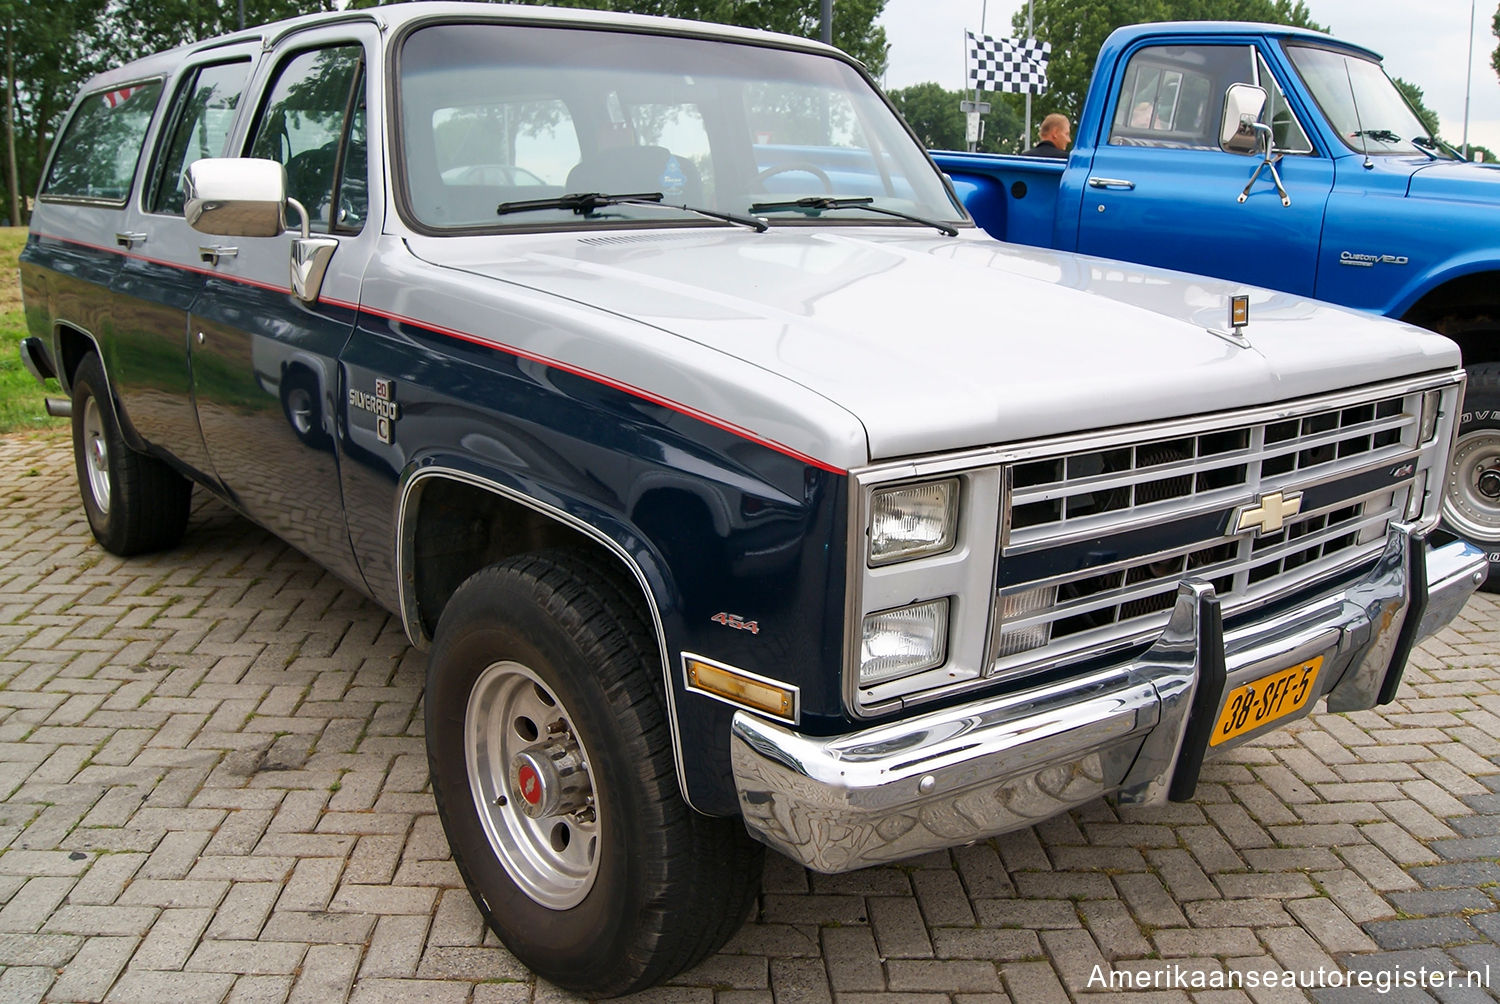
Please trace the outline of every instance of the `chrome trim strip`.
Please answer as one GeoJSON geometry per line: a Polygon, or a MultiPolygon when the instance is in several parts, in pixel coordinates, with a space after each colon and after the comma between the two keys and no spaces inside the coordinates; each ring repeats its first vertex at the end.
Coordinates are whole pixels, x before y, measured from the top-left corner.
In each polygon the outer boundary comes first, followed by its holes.
{"type": "Polygon", "coordinates": [[[683,651],[681,655],[684,688],[688,691],[760,715],[795,725],[800,723],[801,701],[800,688],[782,681],[751,672],[735,666],[695,653],[683,651]],[[773,715],[763,710],[693,685],[689,679],[687,663],[689,659],[718,668],[738,676],[790,692],[792,697],[792,711],[790,716],[773,715]]]}
{"type": "Polygon", "coordinates": [[[431,640],[422,629],[408,571],[415,533],[406,515],[416,485],[431,478],[441,477],[486,490],[555,520],[602,545],[622,562],[635,578],[645,597],[658,645],[675,766],[682,798],[691,807],[692,801],[686,787],[685,761],[677,706],[674,696],[664,623],[648,580],[639,565],[623,547],[598,529],[567,513],[499,483],[453,468],[440,465],[429,465],[404,472],[397,515],[396,579],[399,606],[405,633],[414,647],[424,651],[430,647],[431,640]]]}

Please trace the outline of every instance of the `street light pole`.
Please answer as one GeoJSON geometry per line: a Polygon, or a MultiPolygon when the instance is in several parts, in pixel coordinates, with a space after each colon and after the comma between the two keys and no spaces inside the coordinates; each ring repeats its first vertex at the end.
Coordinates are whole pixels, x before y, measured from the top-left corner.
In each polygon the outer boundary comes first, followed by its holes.
{"type": "Polygon", "coordinates": [[[826,44],[832,45],[833,39],[833,0],[821,0],[821,25],[820,40],[826,44]]]}

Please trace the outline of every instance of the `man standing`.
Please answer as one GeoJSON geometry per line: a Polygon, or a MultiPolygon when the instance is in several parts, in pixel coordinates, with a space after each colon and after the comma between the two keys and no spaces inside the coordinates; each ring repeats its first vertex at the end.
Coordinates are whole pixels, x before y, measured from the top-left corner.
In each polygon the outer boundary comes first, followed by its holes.
{"type": "Polygon", "coordinates": [[[1024,155],[1063,158],[1067,157],[1067,149],[1071,141],[1071,126],[1067,117],[1059,113],[1051,113],[1043,119],[1038,129],[1039,143],[1024,151],[1024,155]]]}

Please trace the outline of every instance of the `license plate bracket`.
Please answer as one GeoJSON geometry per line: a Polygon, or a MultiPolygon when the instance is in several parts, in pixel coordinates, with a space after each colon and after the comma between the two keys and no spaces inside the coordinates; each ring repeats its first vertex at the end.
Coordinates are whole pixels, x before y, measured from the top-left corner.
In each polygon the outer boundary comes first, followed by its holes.
{"type": "Polygon", "coordinates": [[[1324,660],[1323,654],[1262,676],[1229,692],[1209,740],[1209,746],[1214,747],[1288,716],[1303,708],[1316,694],[1316,682],[1324,660]]]}

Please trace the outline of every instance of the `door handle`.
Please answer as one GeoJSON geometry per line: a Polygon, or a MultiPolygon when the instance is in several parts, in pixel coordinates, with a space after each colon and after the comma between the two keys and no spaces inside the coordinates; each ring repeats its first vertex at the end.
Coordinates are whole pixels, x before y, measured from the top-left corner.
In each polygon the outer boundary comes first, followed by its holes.
{"type": "Polygon", "coordinates": [[[1098,177],[1089,177],[1088,184],[1091,188],[1104,189],[1132,190],[1135,186],[1134,182],[1127,180],[1098,177]]]}
{"type": "Polygon", "coordinates": [[[117,245],[128,250],[132,248],[137,244],[144,243],[148,235],[142,232],[116,232],[115,237],[117,245]]]}
{"type": "Polygon", "coordinates": [[[219,264],[221,260],[236,257],[238,252],[237,247],[217,245],[210,246],[200,246],[198,250],[202,261],[215,265],[219,264]]]}

